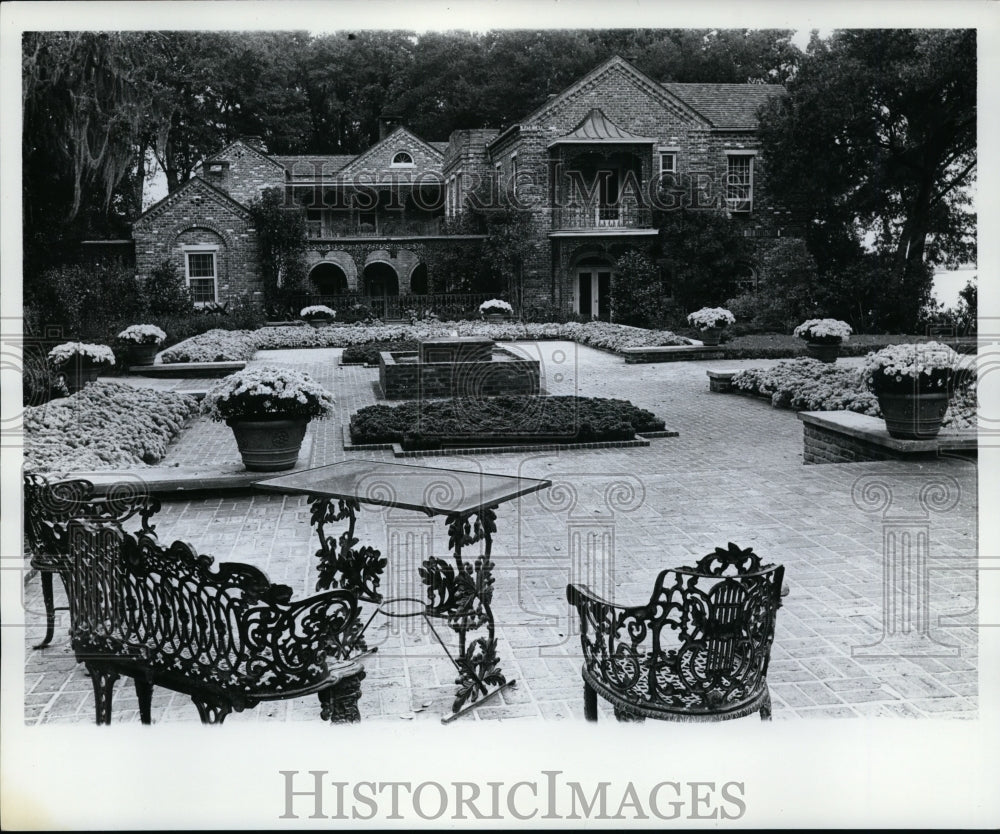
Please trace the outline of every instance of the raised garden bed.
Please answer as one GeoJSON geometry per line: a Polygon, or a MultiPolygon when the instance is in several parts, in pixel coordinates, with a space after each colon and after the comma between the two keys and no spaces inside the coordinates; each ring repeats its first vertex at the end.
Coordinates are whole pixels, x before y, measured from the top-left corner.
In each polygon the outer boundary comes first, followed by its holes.
{"type": "Polygon", "coordinates": [[[377,405],[362,408],[352,416],[350,423],[351,442],[355,444],[400,444],[404,450],[439,449],[448,446],[462,447],[479,445],[498,446],[507,444],[522,446],[529,442],[548,444],[635,440],[637,433],[664,431],[664,422],[650,412],[624,400],[564,396],[552,397],[510,396],[506,397],[457,399],[434,402],[409,402],[397,406],[377,405]]]}
{"type": "Polygon", "coordinates": [[[415,340],[392,340],[388,341],[377,341],[364,344],[347,346],[344,350],[340,360],[340,365],[358,365],[379,366],[379,356],[381,352],[414,352],[418,350],[419,342],[415,340]]]}

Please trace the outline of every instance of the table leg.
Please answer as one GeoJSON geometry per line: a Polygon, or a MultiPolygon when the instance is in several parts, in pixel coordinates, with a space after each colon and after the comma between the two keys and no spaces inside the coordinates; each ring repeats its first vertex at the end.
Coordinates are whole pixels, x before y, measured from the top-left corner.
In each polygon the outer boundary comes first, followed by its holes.
{"type": "Polygon", "coordinates": [[[444,560],[433,557],[425,561],[420,570],[421,580],[427,588],[428,601],[427,616],[446,617],[449,626],[458,634],[458,655],[449,655],[458,672],[458,691],[451,710],[457,714],[468,702],[470,707],[510,685],[500,668],[496,648],[495,623],[491,606],[493,589],[492,534],[496,531],[495,508],[485,508],[477,513],[448,516],[446,520],[449,537],[449,549],[453,551],[454,567],[444,560]],[[470,564],[462,559],[462,547],[484,541],[483,554],[470,564]],[[486,626],[486,634],[469,640],[470,633],[486,626]]]}
{"type": "MultiPolygon", "coordinates": [[[[356,515],[361,503],[355,499],[331,499],[320,496],[309,496],[308,501],[311,506],[311,523],[316,529],[320,547],[316,554],[318,561],[317,591],[344,589],[353,592],[360,602],[382,603],[382,596],[378,589],[387,561],[378,550],[369,546],[356,547],[360,542],[355,535],[356,515]],[[347,529],[337,537],[326,534],[326,525],[344,520],[348,521],[347,529]]],[[[363,635],[372,617],[365,619],[359,604],[358,615],[346,634],[342,646],[332,647],[334,657],[343,660],[369,651],[363,635]]]]}

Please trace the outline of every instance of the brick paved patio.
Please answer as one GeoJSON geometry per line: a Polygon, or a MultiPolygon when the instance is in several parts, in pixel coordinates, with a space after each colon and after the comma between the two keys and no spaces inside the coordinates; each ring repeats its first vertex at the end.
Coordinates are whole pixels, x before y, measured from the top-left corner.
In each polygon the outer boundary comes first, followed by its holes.
{"type": "MultiPolygon", "coordinates": [[[[494,553],[497,566],[494,604],[503,668],[519,684],[460,720],[582,719],[579,642],[563,591],[568,580],[584,581],[621,601],[645,603],[657,571],[689,561],[729,541],[755,548],[766,560],[784,563],[790,592],[779,615],[769,678],[776,720],[814,717],[921,716],[971,718],[977,715],[977,639],[971,624],[976,606],[976,466],[949,456],[930,462],[802,465],[802,427],[793,412],[773,409],[762,400],[710,393],[705,370],[766,364],[758,360],[626,365],[621,357],[565,342],[522,344],[542,360],[542,386],[547,392],[626,398],[663,418],[680,436],[653,440],[648,448],[416,458],[407,463],[549,478],[553,489],[500,507],[494,553]],[[882,640],[884,630],[900,623],[883,610],[883,536],[929,534],[928,626],[913,625],[906,649],[882,640]]],[[[185,539],[220,561],[236,559],[254,564],[301,595],[313,592],[316,558],[304,498],[245,494],[165,502],[157,528],[162,540],[185,539]]],[[[451,706],[454,672],[441,650],[414,620],[374,620],[370,641],[380,649],[368,662],[361,707],[365,720],[438,720],[451,706]]],[[[54,644],[41,652],[30,649],[43,633],[39,584],[36,577],[26,584],[25,711],[28,724],[93,721],[92,686],[70,652],[64,619],[59,620],[54,644]]],[[[352,412],[376,401],[373,386],[378,370],[338,365],[338,349],[260,352],[253,363],[290,364],[307,371],[333,391],[339,407],[335,419],[311,423],[311,467],[343,460],[342,429],[352,412]]],[[[171,449],[163,464],[188,466],[239,462],[229,428],[200,419],[171,449]]],[[[444,525],[410,513],[362,511],[358,526],[361,539],[385,550],[388,531],[432,532],[435,554],[444,552],[444,525]]],[[[227,721],[318,720],[316,699],[306,698],[232,715],[227,721]]],[[[390,548],[390,568],[383,583],[395,592],[413,590],[420,553],[390,548]]],[[[153,700],[153,721],[197,721],[190,699],[158,689],[153,700]]],[[[113,721],[138,721],[137,703],[130,684],[117,684],[113,721]]],[[[197,391],[211,381],[155,380],[155,386],[197,391]]],[[[391,452],[349,453],[368,459],[394,460],[391,452]]]]}

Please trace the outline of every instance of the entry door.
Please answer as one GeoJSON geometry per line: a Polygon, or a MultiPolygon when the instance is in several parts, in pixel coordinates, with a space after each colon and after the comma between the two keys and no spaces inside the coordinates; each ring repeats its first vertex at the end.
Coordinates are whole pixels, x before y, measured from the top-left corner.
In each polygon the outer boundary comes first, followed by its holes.
{"type": "Polygon", "coordinates": [[[579,270],[577,277],[577,311],[581,316],[608,321],[610,317],[609,301],[611,278],[611,271],[603,269],[579,270]]]}

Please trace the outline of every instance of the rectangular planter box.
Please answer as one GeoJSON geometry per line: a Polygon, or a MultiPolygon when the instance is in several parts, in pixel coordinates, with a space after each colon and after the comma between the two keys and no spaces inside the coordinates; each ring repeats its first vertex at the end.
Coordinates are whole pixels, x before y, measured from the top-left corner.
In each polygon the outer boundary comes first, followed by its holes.
{"type": "MultiPolygon", "coordinates": [[[[380,353],[379,382],[384,396],[388,399],[426,399],[514,395],[538,395],[540,391],[540,360],[512,356],[502,348],[494,348],[487,359],[465,360],[458,362],[420,362],[417,352],[384,352],[380,353]]],[[[478,344],[471,350],[480,351],[478,344]]]]}

